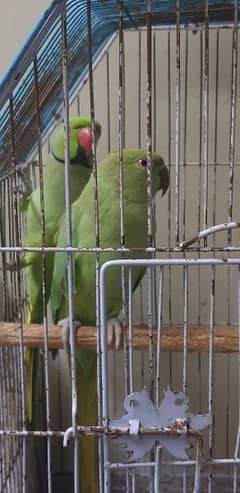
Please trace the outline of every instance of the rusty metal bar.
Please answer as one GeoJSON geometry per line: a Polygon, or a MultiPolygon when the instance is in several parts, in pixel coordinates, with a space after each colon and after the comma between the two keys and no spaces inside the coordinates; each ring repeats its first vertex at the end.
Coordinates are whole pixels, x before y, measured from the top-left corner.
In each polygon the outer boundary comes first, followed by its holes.
{"type": "MultiPolygon", "coordinates": [[[[201,435],[198,431],[196,431],[189,429],[189,423],[187,419],[181,421],[181,429],[178,427],[177,420],[175,426],[171,427],[165,427],[151,426],[147,427],[140,424],[136,436],[140,435],[141,436],[147,435],[148,436],[156,435],[163,436],[187,436],[199,439],[201,435]]],[[[116,427],[99,425],[97,426],[79,426],[77,429],[79,435],[105,435],[109,437],[116,438],[120,436],[130,435],[131,429],[130,425],[128,426],[116,427]]],[[[65,431],[65,445],[72,434],[72,427],[65,431]]]]}
{"type": "MultiPolygon", "coordinates": [[[[145,253],[151,254],[156,253],[182,253],[185,248],[186,248],[185,244],[181,244],[181,246],[175,248],[161,247],[139,248],[114,248],[108,247],[104,248],[96,247],[89,248],[67,247],[21,247],[17,246],[9,247],[0,247],[0,252],[13,252],[18,253],[35,252],[39,253],[46,252],[50,252],[54,253],[58,252],[75,253],[105,253],[114,253],[128,254],[134,252],[143,253],[143,258],[145,253]]],[[[208,253],[213,252],[232,252],[232,253],[240,251],[240,246],[228,247],[204,247],[199,250],[199,248],[194,246],[187,246],[188,252],[203,252],[208,253]]],[[[14,263],[6,263],[6,270],[15,272],[17,270],[15,261],[14,263]]],[[[195,238],[197,239],[199,237],[195,237],[194,239],[189,240],[191,244],[195,242],[195,238]]],[[[0,267],[0,271],[4,271],[2,267],[0,267]]]]}
{"type": "MultiPolygon", "coordinates": [[[[159,427],[157,426],[147,427],[140,424],[137,435],[145,435],[150,436],[154,435],[165,436],[189,436],[198,439],[201,435],[199,432],[189,429],[189,424],[187,418],[181,425],[182,429],[179,429],[176,419],[176,425],[172,427],[159,427]]],[[[121,436],[130,435],[130,426],[116,427],[101,425],[91,425],[89,426],[78,426],[77,429],[78,434],[83,436],[96,435],[105,435],[114,438],[121,436]]],[[[20,436],[27,437],[25,436],[46,437],[63,437],[65,442],[64,444],[66,447],[69,438],[73,436],[73,428],[69,428],[65,431],[54,431],[49,430],[45,431],[39,430],[34,431],[14,430],[0,430],[0,436],[20,436]]]]}
{"type": "MultiPolygon", "coordinates": [[[[156,464],[154,460],[154,462],[137,462],[129,464],[123,463],[111,463],[106,465],[107,468],[114,469],[124,469],[129,467],[139,469],[137,468],[147,467],[154,468],[156,464]]],[[[188,466],[189,467],[196,466],[198,458],[197,460],[190,459],[186,461],[176,460],[171,460],[167,461],[163,460],[161,463],[162,466],[169,466],[184,467],[188,466]]],[[[235,464],[238,465],[240,464],[240,458],[236,460],[236,463],[234,458],[231,459],[225,458],[221,459],[212,459],[211,464],[215,466],[221,466],[226,465],[230,466],[235,464]]],[[[202,459],[201,462],[201,466],[208,466],[210,461],[202,459]]]]}

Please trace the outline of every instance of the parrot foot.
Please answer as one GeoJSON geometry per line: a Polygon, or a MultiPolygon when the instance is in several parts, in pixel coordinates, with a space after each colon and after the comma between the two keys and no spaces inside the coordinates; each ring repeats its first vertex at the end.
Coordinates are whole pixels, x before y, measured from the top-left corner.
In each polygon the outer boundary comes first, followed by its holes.
{"type": "MultiPolygon", "coordinates": [[[[63,344],[64,349],[69,356],[70,352],[70,321],[69,317],[58,321],[57,325],[61,327],[62,328],[62,332],[61,336],[63,344]]],[[[78,320],[73,320],[73,325],[75,330],[81,326],[82,325],[80,321],[78,320]]]]}
{"type": "Polygon", "coordinates": [[[116,349],[120,349],[123,337],[123,329],[122,324],[120,320],[116,318],[112,318],[107,321],[107,342],[108,346],[112,346],[116,349]]]}

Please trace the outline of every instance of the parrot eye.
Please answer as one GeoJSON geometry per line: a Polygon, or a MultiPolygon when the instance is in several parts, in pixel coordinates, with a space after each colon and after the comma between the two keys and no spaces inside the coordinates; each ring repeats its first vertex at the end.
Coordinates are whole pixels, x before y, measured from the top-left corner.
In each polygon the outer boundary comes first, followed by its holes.
{"type": "Polygon", "coordinates": [[[145,159],[140,159],[137,164],[137,167],[140,169],[146,169],[147,165],[147,160],[145,159]]]}

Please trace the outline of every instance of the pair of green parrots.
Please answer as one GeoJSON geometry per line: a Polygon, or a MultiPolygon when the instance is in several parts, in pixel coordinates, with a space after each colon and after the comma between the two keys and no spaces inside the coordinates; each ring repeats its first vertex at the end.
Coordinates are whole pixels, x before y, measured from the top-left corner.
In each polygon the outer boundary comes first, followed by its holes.
{"type": "MultiPolygon", "coordinates": [[[[91,122],[88,118],[80,117],[69,120],[70,168],[70,187],[72,210],[72,247],[96,247],[94,192],[92,169],[92,135],[91,122]]],[[[126,149],[123,153],[124,221],[125,243],[127,248],[147,248],[147,159],[145,150],[137,149],[126,149]]],[[[66,246],[64,158],[64,129],[62,125],[56,131],[51,140],[51,153],[44,171],[45,238],[47,246],[66,246]]],[[[111,153],[98,165],[98,192],[100,247],[120,248],[119,167],[119,153],[111,153]]],[[[78,252],[73,254],[73,294],[73,302],[74,318],[85,325],[95,325],[96,321],[96,253],[84,253],[78,252]]],[[[77,350],[77,379],[78,423],[82,425],[95,424],[97,420],[96,351],[77,350]]],[[[67,260],[67,254],[62,253],[46,253],[46,299],[50,304],[55,322],[68,317],[67,260]]],[[[42,259],[40,253],[26,253],[23,262],[26,274],[28,297],[28,323],[42,323],[43,318],[42,299],[42,259]]],[[[81,492],[94,493],[98,491],[97,482],[97,457],[96,440],[92,437],[80,437],[80,476],[81,492]]],[[[40,190],[36,189],[27,200],[26,213],[27,234],[24,242],[25,246],[41,246],[40,190]]],[[[29,423],[34,421],[36,367],[37,363],[37,349],[27,348],[25,357],[26,367],[27,410],[29,423]]],[[[121,274],[110,270],[107,277],[107,319],[117,318],[121,309],[121,274]]],[[[161,156],[152,152],[152,197],[161,189],[163,195],[169,187],[169,175],[168,170],[161,156]]],[[[144,275],[144,268],[134,268],[132,284],[134,291],[144,275]]],[[[120,254],[105,252],[100,254],[100,266],[108,260],[120,258],[120,254]]],[[[101,125],[95,121],[95,129],[96,143],[101,134],[101,125]]],[[[139,258],[144,256],[143,252],[131,253],[131,258],[139,258]]]]}

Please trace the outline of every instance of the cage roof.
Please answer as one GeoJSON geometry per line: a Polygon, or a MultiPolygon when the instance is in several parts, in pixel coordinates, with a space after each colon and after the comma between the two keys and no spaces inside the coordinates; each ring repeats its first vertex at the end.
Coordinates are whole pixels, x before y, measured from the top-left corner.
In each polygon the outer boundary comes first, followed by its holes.
{"type": "MultiPolygon", "coordinates": [[[[41,121],[41,134],[44,139],[61,118],[63,103],[62,80],[62,54],[61,50],[62,36],[62,25],[61,20],[66,8],[68,56],[68,86],[70,102],[81,86],[88,77],[87,18],[87,1],[79,0],[55,0],[45,12],[24,45],[10,68],[0,82],[0,175],[4,175],[12,166],[11,142],[14,141],[16,164],[23,162],[30,158],[36,148],[37,138],[36,103],[36,92],[34,80],[34,64],[37,70],[41,121]],[[13,117],[11,121],[11,106],[13,117]]],[[[97,61],[105,51],[118,31],[119,21],[119,9],[122,8],[124,25],[125,29],[140,29],[146,26],[148,0],[91,0],[92,47],[93,63],[97,61]]],[[[180,22],[183,27],[200,28],[205,24],[206,9],[204,1],[188,0],[180,0],[180,22]]],[[[221,2],[213,0],[208,0],[208,22],[223,25],[236,23],[236,15],[235,4],[239,7],[240,0],[234,1],[226,0],[221,2]]],[[[152,26],[166,28],[176,24],[176,0],[151,0],[152,26]]]]}

